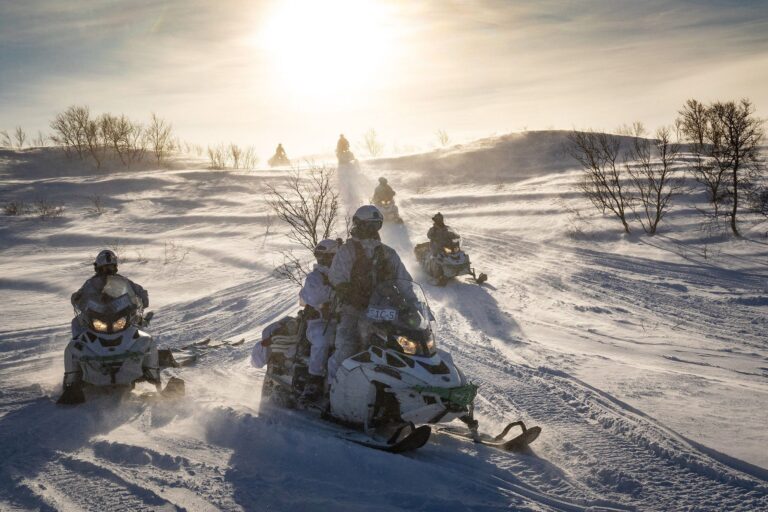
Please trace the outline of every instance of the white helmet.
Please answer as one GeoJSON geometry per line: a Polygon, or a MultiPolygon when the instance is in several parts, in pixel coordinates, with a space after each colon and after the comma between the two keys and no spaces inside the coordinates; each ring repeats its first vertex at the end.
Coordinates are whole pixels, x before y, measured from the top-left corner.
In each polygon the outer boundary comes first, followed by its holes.
{"type": "Polygon", "coordinates": [[[339,245],[336,240],[326,239],[318,243],[314,250],[314,255],[320,265],[329,266],[332,262],[334,257],[337,252],[339,245]]]}
{"type": "Polygon", "coordinates": [[[118,263],[118,259],[116,255],[113,251],[109,250],[102,250],[97,256],[94,265],[94,270],[97,271],[102,268],[109,266],[113,266],[116,273],[118,263]]]}
{"type": "Polygon", "coordinates": [[[378,224],[376,230],[380,229],[384,219],[379,209],[373,205],[364,205],[357,209],[353,217],[353,225],[358,226],[365,224],[378,224]]]}

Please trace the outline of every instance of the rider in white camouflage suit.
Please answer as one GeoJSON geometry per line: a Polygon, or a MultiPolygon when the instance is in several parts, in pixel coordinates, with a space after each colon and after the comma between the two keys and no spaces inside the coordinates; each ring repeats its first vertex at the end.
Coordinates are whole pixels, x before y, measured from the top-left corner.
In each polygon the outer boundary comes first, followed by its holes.
{"type": "Polygon", "coordinates": [[[328,278],[329,269],[339,246],[337,241],[328,239],[320,242],[316,247],[314,252],[317,262],[311,272],[306,276],[304,284],[299,294],[301,304],[306,307],[305,312],[307,320],[306,336],[310,344],[310,356],[308,368],[309,378],[302,396],[306,401],[314,401],[321,397],[324,389],[324,379],[330,345],[335,333],[335,322],[328,320],[332,314],[331,307],[331,302],[333,291],[328,278]]]}
{"type": "Polygon", "coordinates": [[[335,351],[329,361],[328,369],[331,380],[343,361],[356,353],[367,348],[367,323],[365,315],[371,295],[377,283],[385,280],[398,279],[412,279],[395,250],[381,243],[378,232],[383,225],[383,215],[374,205],[366,205],[359,208],[354,215],[351,236],[339,249],[330,268],[329,279],[336,292],[340,305],[340,317],[335,340],[335,351]]]}

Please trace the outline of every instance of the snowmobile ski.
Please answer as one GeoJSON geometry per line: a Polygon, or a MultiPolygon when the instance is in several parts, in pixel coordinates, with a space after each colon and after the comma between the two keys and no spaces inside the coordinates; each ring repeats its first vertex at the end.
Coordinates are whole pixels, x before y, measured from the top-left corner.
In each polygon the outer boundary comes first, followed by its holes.
{"type": "Polygon", "coordinates": [[[505,451],[518,452],[526,450],[528,445],[537,439],[541,432],[541,428],[538,426],[527,428],[522,421],[509,423],[498,436],[494,437],[483,433],[473,432],[466,428],[449,426],[438,428],[437,432],[453,437],[472,441],[476,443],[494,447],[505,451]],[[514,426],[520,426],[523,432],[511,439],[505,440],[506,435],[514,426]]]}
{"type": "MultiPolygon", "coordinates": [[[[403,453],[415,450],[424,446],[427,442],[431,434],[431,426],[424,425],[413,429],[406,436],[394,442],[391,437],[389,440],[380,440],[367,435],[362,432],[352,431],[338,434],[338,437],[363,446],[391,453],[403,453]]],[[[398,430],[394,437],[401,432],[398,430]]]]}
{"type": "Polygon", "coordinates": [[[186,345],[176,351],[169,349],[158,349],[160,368],[176,368],[189,366],[193,364],[197,361],[200,354],[203,354],[215,349],[227,346],[239,346],[245,343],[245,338],[230,342],[226,340],[212,343],[212,339],[208,338],[205,340],[186,345]]]}

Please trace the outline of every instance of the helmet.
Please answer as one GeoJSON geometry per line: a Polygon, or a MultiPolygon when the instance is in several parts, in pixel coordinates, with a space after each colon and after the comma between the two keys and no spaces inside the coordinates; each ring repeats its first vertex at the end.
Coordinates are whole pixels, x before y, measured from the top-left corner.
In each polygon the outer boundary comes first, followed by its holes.
{"type": "Polygon", "coordinates": [[[344,138],[344,134],[342,134],[344,133],[340,134],[340,138],[344,138]]]}
{"type": "Polygon", "coordinates": [[[434,222],[437,224],[443,224],[444,220],[443,216],[439,211],[437,214],[432,217],[433,222],[434,222]]]}
{"type": "Polygon", "coordinates": [[[337,240],[327,239],[318,243],[314,250],[314,255],[320,265],[326,266],[330,266],[333,260],[333,258],[337,252],[339,244],[337,240]]]}
{"type": "Polygon", "coordinates": [[[373,205],[364,205],[357,209],[353,217],[353,225],[365,231],[371,231],[369,230],[377,231],[382,228],[383,220],[383,216],[377,207],[373,205]]]}
{"type": "Polygon", "coordinates": [[[381,177],[378,179],[379,183],[383,184],[387,184],[387,179],[383,177],[381,177]]]}
{"type": "Polygon", "coordinates": [[[113,270],[113,272],[106,272],[109,273],[116,273],[118,263],[118,259],[116,255],[113,251],[109,250],[102,250],[97,256],[94,262],[94,270],[98,272],[102,269],[109,271],[113,270]]]}

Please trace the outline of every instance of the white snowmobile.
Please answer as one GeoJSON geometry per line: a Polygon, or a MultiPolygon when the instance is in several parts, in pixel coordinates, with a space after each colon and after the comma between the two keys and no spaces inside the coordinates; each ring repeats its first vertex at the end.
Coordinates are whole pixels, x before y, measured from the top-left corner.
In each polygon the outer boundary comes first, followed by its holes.
{"type": "Polygon", "coordinates": [[[326,398],[318,404],[303,404],[300,397],[307,380],[308,343],[304,335],[304,322],[301,315],[284,319],[265,330],[265,336],[253,353],[267,366],[262,392],[262,401],[290,408],[303,407],[320,411],[323,418],[357,430],[339,433],[340,437],[374,448],[394,452],[403,452],[419,448],[427,442],[432,431],[430,425],[446,424],[458,418],[463,424],[436,427],[436,431],[509,450],[523,449],[539,435],[540,427],[526,428],[522,422],[511,423],[499,436],[493,437],[480,433],[473,415],[473,403],[478,387],[468,380],[456,366],[448,353],[437,348],[434,319],[420,285],[410,281],[395,280],[381,283],[376,287],[367,310],[369,348],[345,360],[326,393],[326,398]],[[514,426],[520,426],[523,432],[509,441],[503,439],[514,426]]]}
{"type": "Polygon", "coordinates": [[[478,285],[486,282],[488,277],[485,273],[477,274],[475,270],[471,265],[469,256],[461,249],[460,236],[451,230],[449,241],[437,255],[432,254],[430,241],[415,246],[414,251],[417,260],[428,275],[435,279],[439,286],[444,286],[452,278],[464,275],[470,275],[478,285]]]}
{"type": "Polygon", "coordinates": [[[380,211],[384,217],[385,222],[389,223],[400,224],[405,223],[399,214],[399,209],[393,200],[387,200],[375,201],[372,199],[370,203],[375,205],[380,211]]]}
{"type": "MultiPolygon", "coordinates": [[[[99,301],[89,300],[82,311],[74,309],[81,322],[88,327],[80,335],[72,339],[65,350],[65,370],[62,395],[57,402],[63,404],[77,404],[85,401],[84,386],[133,388],[137,382],[146,381],[156,386],[159,392],[161,384],[158,350],[152,336],[139,328],[146,326],[152,317],[152,312],[144,316],[140,301],[127,280],[119,275],[108,276],[99,301]]],[[[184,381],[172,376],[162,393],[166,395],[178,395],[184,392],[184,381]]]]}

